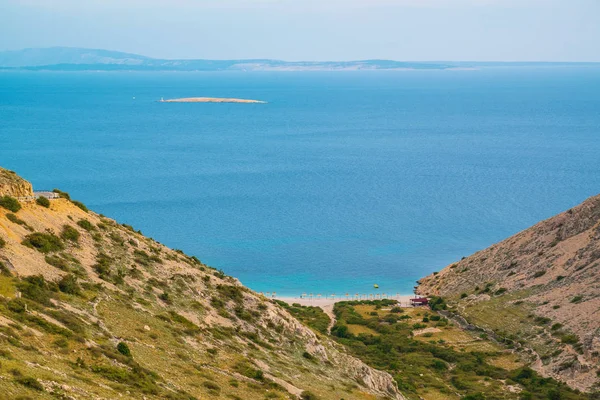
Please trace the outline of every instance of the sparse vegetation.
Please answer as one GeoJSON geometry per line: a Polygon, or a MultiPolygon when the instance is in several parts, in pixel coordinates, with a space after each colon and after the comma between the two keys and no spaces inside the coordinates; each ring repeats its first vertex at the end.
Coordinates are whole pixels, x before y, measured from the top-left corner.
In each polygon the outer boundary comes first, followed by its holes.
{"type": "Polygon", "coordinates": [[[61,234],[61,238],[64,240],[69,241],[76,243],[78,242],[80,235],[79,231],[78,231],[74,228],[68,225],[63,225],[63,229],[61,234]]]}
{"type": "Polygon", "coordinates": [[[86,219],[82,219],[77,222],[78,227],[79,226],[89,232],[95,230],[95,226],[89,221],[86,219]]]}
{"type": "Polygon", "coordinates": [[[60,238],[50,232],[46,233],[41,233],[37,232],[26,236],[22,243],[23,245],[37,250],[43,253],[48,253],[60,251],[64,249],[64,245],[60,238]]]}
{"type": "Polygon", "coordinates": [[[61,191],[62,190],[57,189],[53,189],[53,192],[58,194],[60,198],[63,198],[69,200],[71,199],[69,193],[61,191]]]}
{"type": "Polygon", "coordinates": [[[80,294],[81,290],[77,282],[77,278],[70,274],[66,274],[68,275],[63,276],[58,283],[58,286],[61,292],[69,294],[73,294],[75,295],[80,294]]]}
{"type": "Polygon", "coordinates": [[[17,217],[15,214],[11,213],[7,213],[6,216],[7,219],[12,222],[19,225],[23,226],[27,229],[31,231],[33,230],[25,221],[17,217]]]}
{"type": "MultiPolygon", "coordinates": [[[[433,390],[442,393],[459,392],[465,398],[479,399],[492,398],[503,398],[505,388],[503,382],[509,381],[513,385],[521,385],[524,391],[532,393],[531,399],[545,400],[550,392],[555,391],[564,399],[584,399],[564,385],[547,378],[542,378],[532,371],[526,371],[531,377],[522,379],[511,369],[506,369],[498,366],[495,360],[501,357],[506,357],[502,348],[487,341],[487,337],[479,337],[450,326],[445,318],[434,311],[409,309],[410,314],[402,315],[411,317],[408,321],[398,319],[394,322],[387,317],[395,314],[378,312],[372,315],[373,311],[377,309],[375,302],[356,301],[336,303],[334,311],[338,320],[331,333],[354,354],[373,367],[386,370],[395,377],[399,387],[410,399],[433,390]],[[427,332],[419,331],[426,328],[437,329],[427,332]],[[410,320],[420,322],[411,324],[410,320]],[[410,368],[402,367],[410,364],[410,368]]],[[[439,309],[444,309],[445,302],[442,298],[436,297],[431,299],[439,309]]]]}
{"type": "Polygon", "coordinates": [[[41,206],[47,208],[51,207],[50,206],[50,200],[47,198],[43,196],[41,196],[36,199],[36,203],[41,206]]]}
{"type": "Polygon", "coordinates": [[[16,198],[9,196],[5,195],[7,196],[1,196],[0,199],[0,207],[2,207],[14,213],[17,213],[21,208],[21,206],[19,202],[16,198]]]}
{"type": "Polygon", "coordinates": [[[73,200],[72,203],[79,208],[84,211],[87,212],[89,211],[87,207],[81,202],[79,201],[73,200]]]}

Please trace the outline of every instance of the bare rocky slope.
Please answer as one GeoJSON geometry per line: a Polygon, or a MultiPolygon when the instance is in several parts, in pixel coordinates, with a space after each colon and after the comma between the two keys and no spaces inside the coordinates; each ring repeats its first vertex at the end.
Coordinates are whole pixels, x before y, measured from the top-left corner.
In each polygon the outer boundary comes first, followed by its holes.
{"type": "Polygon", "coordinates": [[[486,330],[519,351],[530,355],[533,368],[544,375],[553,377],[581,390],[599,390],[600,364],[600,196],[594,196],[580,205],[536,225],[505,240],[445,268],[419,281],[418,293],[425,295],[437,295],[446,298],[452,311],[464,317],[468,322],[486,330]]]}
{"type": "Polygon", "coordinates": [[[28,182],[17,175],[15,172],[0,168],[0,196],[4,196],[6,195],[18,198],[21,197],[29,197],[33,196],[33,192],[32,185],[28,182]]]}
{"type": "MultiPolygon", "coordinates": [[[[21,201],[21,209],[15,212],[0,208],[0,399],[30,398],[41,399],[188,399],[211,398],[247,399],[377,399],[382,398],[403,399],[390,375],[372,368],[345,353],[341,346],[303,325],[278,305],[244,287],[235,279],[205,265],[196,258],[168,248],[129,227],[87,210],[63,193],[63,198],[50,201],[49,205],[21,201]]],[[[10,172],[0,169],[0,196],[22,197],[31,195],[31,185],[10,172]]]]}

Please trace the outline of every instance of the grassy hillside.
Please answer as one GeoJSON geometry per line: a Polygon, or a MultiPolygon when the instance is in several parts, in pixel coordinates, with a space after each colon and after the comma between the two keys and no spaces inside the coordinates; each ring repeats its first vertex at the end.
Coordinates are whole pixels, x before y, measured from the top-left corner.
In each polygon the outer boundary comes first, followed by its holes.
{"type": "MultiPolygon", "coordinates": [[[[332,337],[349,348],[352,353],[370,365],[393,375],[403,393],[409,399],[441,400],[462,398],[473,400],[496,399],[568,399],[573,400],[594,398],[590,395],[580,393],[553,379],[544,378],[529,368],[530,358],[494,341],[483,332],[464,330],[439,312],[423,308],[396,308],[393,301],[379,300],[375,301],[358,301],[337,303],[334,309],[337,321],[332,330],[332,337]]],[[[308,307],[292,307],[292,311],[298,318],[305,319],[310,324],[318,320],[308,307]]],[[[442,309],[444,303],[440,300],[438,307],[442,309]]]]}
{"type": "Polygon", "coordinates": [[[389,398],[402,399],[390,375],[373,369],[345,353],[343,348],[301,324],[284,309],[244,287],[236,280],[179,251],[169,249],[129,227],[89,211],[82,204],[70,201],[65,192],[62,199],[22,203],[16,212],[0,207],[0,399],[115,399],[192,399],[209,398],[238,399],[368,399],[389,398]]]}

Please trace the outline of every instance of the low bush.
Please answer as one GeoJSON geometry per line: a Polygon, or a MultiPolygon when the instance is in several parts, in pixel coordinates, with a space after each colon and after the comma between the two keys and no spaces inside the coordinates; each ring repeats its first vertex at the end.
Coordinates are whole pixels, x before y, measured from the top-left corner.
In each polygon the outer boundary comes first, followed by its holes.
{"type": "Polygon", "coordinates": [[[61,278],[61,279],[58,283],[59,290],[64,293],[77,295],[81,293],[81,290],[77,282],[77,278],[71,274],[67,274],[61,278]]]}
{"type": "Polygon", "coordinates": [[[235,369],[237,372],[249,378],[262,381],[264,378],[264,372],[255,368],[248,362],[241,362],[235,365],[235,369]]]}
{"type": "Polygon", "coordinates": [[[90,211],[88,209],[82,202],[78,201],[72,201],[72,205],[73,204],[82,210],[86,212],[90,211]]]}
{"type": "Polygon", "coordinates": [[[573,334],[566,334],[560,337],[561,342],[567,344],[574,344],[578,343],[579,340],[577,336],[573,334]]]}
{"type": "Polygon", "coordinates": [[[77,243],[79,239],[80,233],[74,228],[68,225],[64,225],[63,228],[61,235],[61,238],[72,242],[77,243]]]}
{"type": "Polygon", "coordinates": [[[69,200],[71,199],[69,193],[65,192],[62,191],[58,189],[54,189],[53,192],[58,194],[60,198],[63,198],[69,200]]]}
{"type": "Polygon", "coordinates": [[[82,219],[78,221],[77,224],[79,226],[87,231],[91,231],[95,230],[95,226],[89,221],[86,219],[82,219]]]}
{"type": "Polygon", "coordinates": [[[117,351],[121,354],[127,357],[131,357],[131,353],[130,349],[126,343],[122,342],[119,342],[117,346],[117,351]]]}
{"type": "Polygon", "coordinates": [[[64,249],[64,245],[59,237],[58,237],[52,233],[41,233],[37,232],[26,236],[22,243],[24,245],[30,248],[35,249],[43,253],[47,253],[59,251],[64,249]]]}
{"type": "Polygon", "coordinates": [[[44,391],[44,388],[38,380],[32,377],[16,377],[16,382],[31,389],[38,391],[44,391]]]}
{"type": "Polygon", "coordinates": [[[582,301],[583,300],[583,296],[579,295],[578,295],[574,297],[569,301],[572,303],[578,303],[582,301]]]}
{"type": "Polygon", "coordinates": [[[2,207],[14,213],[18,212],[21,208],[21,206],[19,202],[16,198],[9,196],[3,196],[1,197],[0,198],[0,207],[2,207]]]}
{"type": "Polygon", "coordinates": [[[7,219],[12,222],[19,225],[23,226],[28,229],[28,230],[33,231],[33,228],[32,228],[23,220],[17,217],[15,214],[11,213],[7,213],[6,216],[7,219]]]}
{"type": "Polygon", "coordinates": [[[0,275],[4,276],[8,276],[8,277],[12,276],[12,274],[8,267],[1,261],[0,262],[0,275]]]}
{"type": "Polygon", "coordinates": [[[6,245],[6,241],[2,238],[0,236],[0,249],[5,247],[6,245]]]}
{"type": "Polygon", "coordinates": [[[36,199],[36,203],[41,206],[47,208],[49,208],[50,207],[50,203],[49,199],[43,196],[41,196],[36,199]]]}
{"type": "Polygon", "coordinates": [[[538,271],[533,274],[533,278],[537,278],[542,276],[546,274],[546,271],[542,270],[541,270],[539,271],[538,271]]]}
{"type": "Polygon", "coordinates": [[[300,399],[303,400],[316,400],[320,399],[313,393],[308,391],[303,391],[301,394],[300,399]]]}
{"type": "Polygon", "coordinates": [[[53,295],[49,287],[48,283],[42,275],[37,275],[35,276],[29,276],[21,280],[17,285],[17,287],[21,293],[23,297],[44,305],[51,306],[50,299],[53,295]]]}
{"type": "Polygon", "coordinates": [[[92,267],[101,279],[105,280],[109,280],[112,272],[111,263],[112,265],[113,259],[105,253],[99,253],[96,258],[96,263],[92,267]]]}
{"type": "Polygon", "coordinates": [[[204,381],[206,382],[203,382],[203,386],[211,391],[219,392],[221,389],[219,385],[213,382],[208,381],[204,381]]]}
{"type": "Polygon", "coordinates": [[[50,265],[60,269],[64,271],[69,271],[68,264],[66,260],[57,255],[49,255],[45,256],[45,261],[50,265]]]}

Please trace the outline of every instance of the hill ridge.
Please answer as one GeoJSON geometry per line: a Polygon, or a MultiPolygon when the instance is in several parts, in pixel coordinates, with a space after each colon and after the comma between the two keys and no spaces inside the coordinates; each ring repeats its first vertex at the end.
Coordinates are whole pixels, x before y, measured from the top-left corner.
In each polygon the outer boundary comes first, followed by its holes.
{"type": "Polygon", "coordinates": [[[519,343],[532,352],[535,359],[534,368],[545,375],[554,377],[582,390],[597,388],[599,383],[597,366],[600,362],[600,194],[586,200],[579,205],[539,223],[500,242],[448,266],[441,271],[420,280],[417,293],[442,296],[454,305],[454,311],[476,325],[493,331],[510,342],[519,343]]]}

